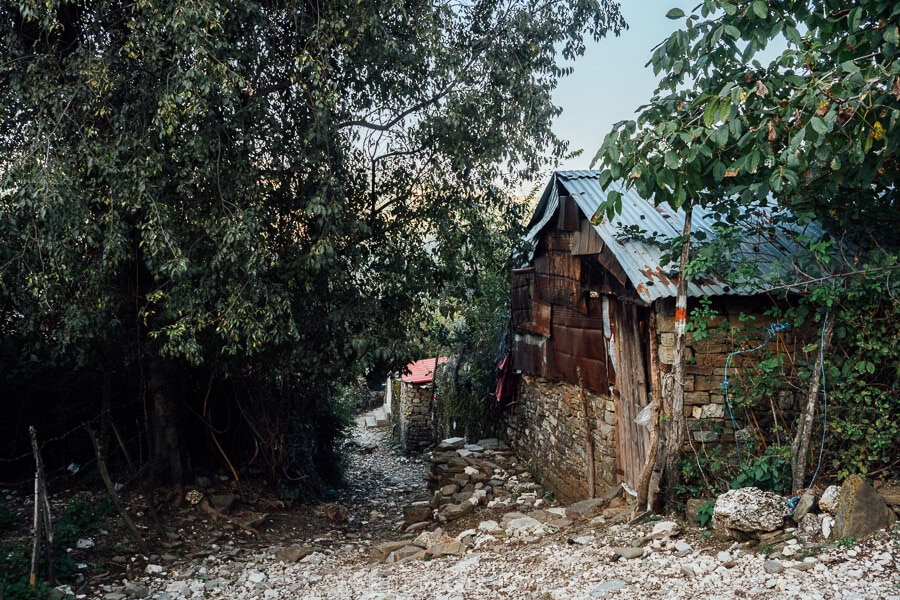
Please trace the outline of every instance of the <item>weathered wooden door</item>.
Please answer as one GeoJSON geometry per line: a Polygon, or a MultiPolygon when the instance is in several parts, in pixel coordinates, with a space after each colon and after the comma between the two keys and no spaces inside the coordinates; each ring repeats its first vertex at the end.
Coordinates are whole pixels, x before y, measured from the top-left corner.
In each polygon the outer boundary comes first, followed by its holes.
{"type": "Polygon", "coordinates": [[[616,423],[616,469],[618,481],[626,483],[631,489],[635,489],[636,481],[647,457],[649,442],[649,430],[633,421],[649,400],[649,390],[645,356],[647,351],[648,309],[629,303],[611,302],[615,326],[613,338],[616,378],[613,392],[617,418],[616,423]]]}

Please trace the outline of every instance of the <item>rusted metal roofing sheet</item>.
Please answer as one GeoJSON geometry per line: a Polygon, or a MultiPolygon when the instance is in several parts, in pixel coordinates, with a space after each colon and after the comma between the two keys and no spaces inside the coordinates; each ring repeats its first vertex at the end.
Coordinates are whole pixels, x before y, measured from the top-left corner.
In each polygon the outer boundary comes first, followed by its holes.
{"type": "Polygon", "coordinates": [[[404,368],[404,372],[401,376],[402,381],[406,383],[417,384],[430,383],[433,379],[434,374],[435,360],[439,364],[447,363],[448,357],[440,357],[438,358],[429,358],[423,359],[410,363],[404,368]]]}
{"type": "MultiPolygon", "coordinates": [[[[616,190],[622,194],[622,212],[610,221],[605,218],[594,228],[619,263],[640,297],[648,302],[677,295],[677,278],[669,277],[661,263],[663,251],[656,245],[633,239],[620,239],[622,227],[635,226],[646,232],[646,236],[670,239],[680,235],[684,224],[684,210],[675,211],[667,205],[657,206],[641,197],[633,189],[626,189],[618,182],[612,182],[606,192],[599,185],[599,171],[556,171],[544,192],[532,221],[527,240],[536,241],[558,206],[560,193],[569,193],[588,220],[606,200],[609,191],[616,190]]],[[[761,233],[765,228],[752,229],[748,226],[746,239],[741,248],[742,257],[756,261],[759,272],[764,273],[775,269],[776,262],[790,255],[794,243],[790,234],[777,239],[761,233]]],[[[746,295],[765,291],[754,287],[751,283],[737,287],[714,278],[689,283],[688,296],[746,295]]],[[[695,207],[692,230],[706,232],[710,239],[716,235],[712,227],[717,221],[717,214],[702,207],[695,207]]],[[[762,210],[755,218],[758,223],[769,223],[772,211],[762,210]]],[[[805,232],[811,235],[821,235],[821,228],[811,224],[805,232]]]]}

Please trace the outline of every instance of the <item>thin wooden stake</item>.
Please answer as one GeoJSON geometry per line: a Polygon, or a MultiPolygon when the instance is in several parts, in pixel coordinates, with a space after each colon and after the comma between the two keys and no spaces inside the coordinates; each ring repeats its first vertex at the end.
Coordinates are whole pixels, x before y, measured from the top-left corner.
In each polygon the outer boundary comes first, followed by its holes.
{"type": "MultiPolygon", "coordinates": [[[[34,507],[33,530],[33,549],[31,563],[31,568],[29,582],[31,587],[35,587],[36,583],[36,565],[39,548],[40,528],[40,516],[41,504],[39,496],[40,490],[38,472],[35,468],[34,495],[34,507]]],[[[32,439],[34,439],[34,430],[32,426],[30,430],[32,434],[32,439]]]]}
{"type": "Polygon", "coordinates": [[[97,437],[86,422],[83,426],[90,438],[95,451],[95,455],[97,460],[98,469],[106,487],[109,495],[117,510],[131,532],[138,546],[140,552],[145,556],[149,555],[146,544],[144,540],[127,511],[122,504],[111,480],[107,469],[97,437]]]}
{"type": "Polygon", "coordinates": [[[591,428],[589,409],[589,403],[585,389],[582,370],[580,366],[576,366],[576,370],[578,378],[581,398],[583,407],[585,429],[586,441],[586,470],[589,498],[595,498],[595,475],[594,452],[594,446],[591,428]]]}
{"type": "Polygon", "coordinates": [[[660,390],[658,354],[658,345],[656,325],[656,310],[651,308],[648,327],[648,334],[650,382],[650,431],[647,457],[638,478],[636,487],[637,499],[635,506],[635,513],[651,509],[656,499],[656,493],[651,493],[650,488],[651,476],[655,466],[659,443],[659,427],[660,401],[661,397],[660,390]]]}
{"type": "Polygon", "coordinates": [[[35,427],[30,426],[29,431],[35,463],[35,480],[34,541],[31,565],[30,584],[33,588],[36,584],[36,572],[37,562],[40,546],[40,535],[42,528],[48,544],[47,575],[47,580],[50,585],[56,585],[54,565],[54,549],[53,530],[50,505],[45,481],[43,465],[37,440],[35,427]]]}
{"type": "Polygon", "coordinates": [[[56,586],[57,582],[55,576],[55,560],[53,531],[53,527],[49,500],[49,496],[47,492],[42,462],[39,472],[39,479],[40,495],[43,501],[42,517],[42,521],[44,525],[44,531],[47,543],[47,575],[49,586],[56,586]]]}

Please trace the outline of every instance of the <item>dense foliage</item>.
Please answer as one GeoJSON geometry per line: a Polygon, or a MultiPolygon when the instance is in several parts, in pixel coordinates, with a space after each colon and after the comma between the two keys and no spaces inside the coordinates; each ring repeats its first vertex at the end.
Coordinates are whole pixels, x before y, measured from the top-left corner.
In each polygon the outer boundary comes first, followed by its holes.
{"type": "MultiPolygon", "coordinates": [[[[133,408],[155,439],[157,459],[167,453],[169,474],[180,478],[178,437],[164,433],[184,419],[172,415],[187,402],[206,424],[217,405],[239,414],[273,469],[285,458],[285,434],[303,413],[325,414],[333,383],[404,362],[411,350],[407,334],[427,297],[446,289],[469,290],[473,264],[469,241],[499,236],[485,217],[514,221],[520,207],[504,190],[566,150],[549,128],[557,112],[549,93],[569,68],[557,63],[582,53],[585,37],[597,38],[624,26],[616,4],[607,0],[552,1],[392,2],[111,1],[30,1],[0,4],[0,354],[0,376],[21,397],[21,383],[46,376],[48,367],[111,375],[115,395],[139,398],[133,408]]],[[[316,433],[328,429],[328,418],[312,427],[316,433]]]]}
{"type": "Polygon", "coordinates": [[[444,436],[463,436],[472,441],[501,435],[501,406],[494,393],[497,386],[498,364],[508,350],[509,304],[509,291],[508,278],[495,272],[483,274],[478,286],[447,322],[449,326],[441,322],[445,340],[438,348],[449,354],[449,362],[440,370],[437,382],[438,426],[444,436]]]}
{"type": "Polygon", "coordinates": [[[685,19],[685,25],[657,47],[651,60],[654,71],[662,75],[655,95],[636,120],[620,123],[607,137],[596,158],[607,165],[605,178],[628,178],[643,195],[680,206],[686,203],[717,203],[734,194],[742,204],[764,200],[771,192],[801,215],[835,218],[843,224],[858,223],[886,213],[897,216],[895,185],[900,168],[895,157],[900,141],[900,64],[896,61],[900,45],[897,4],[886,0],[828,1],[789,0],[785,2],[705,0],[690,17],[677,8],[668,12],[671,19],[685,19]],[[766,63],[772,47],[785,49],[766,63]]]}

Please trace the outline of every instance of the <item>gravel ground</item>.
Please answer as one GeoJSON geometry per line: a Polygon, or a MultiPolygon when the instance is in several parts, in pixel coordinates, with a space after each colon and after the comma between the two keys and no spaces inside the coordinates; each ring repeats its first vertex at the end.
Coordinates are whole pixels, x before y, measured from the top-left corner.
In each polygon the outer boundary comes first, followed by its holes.
{"type": "Polygon", "coordinates": [[[643,558],[618,559],[611,549],[617,538],[648,533],[645,526],[616,526],[590,534],[581,531],[577,542],[566,535],[552,534],[527,543],[510,540],[489,542],[463,556],[394,564],[366,564],[365,545],[311,553],[298,563],[278,562],[273,551],[260,552],[241,560],[211,555],[194,565],[144,580],[153,598],[175,600],[193,597],[327,600],[468,600],[502,598],[573,600],[593,598],[724,598],[879,599],[900,600],[900,579],[897,568],[898,536],[886,534],[850,548],[830,548],[817,556],[794,561],[770,559],[735,546],[725,551],[701,547],[679,558],[671,540],[646,549],[643,558]]]}
{"type": "MultiPolygon", "coordinates": [[[[368,557],[373,544],[397,538],[402,506],[423,496],[427,464],[423,459],[399,457],[388,445],[387,431],[357,428],[353,443],[356,451],[347,468],[351,486],[339,497],[350,508],[349,522],[314,539],[281,540],[284,545],[252,550],[229,545],[213,550],[206,556],[164,567],[135,581],[105,586],[101,598],[115,600],[146,595],[157,600],[177,600],[201,598],[339,600],[467,600],[506,598],[553,600],[577,600],[595,598],[689,598],[694,599],[763,598],[900,600],[900,532],[885,532],[852,547],[829,545],[791,557],[767,555],[736,543],[718,541],[695,528],[673,538],[652,541],[638,558],[622,559],[612,549],[649,534],[655,523],[631,525],[592,525],[585,521],[558,531],[539,529],[498,539],[485,532],[462,532],[471,545],[464,555],[388,564],[369,564],[368,557]],[[302,550],[287,560],[279,551],[284,547],[302,550]]],[[[477,512],[475,520],[456,527],[472,526],[480,520],[498,519],[511,507],[477,512]]]]}

